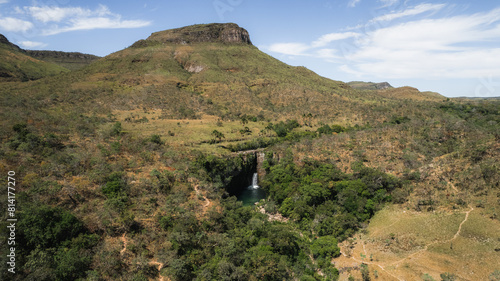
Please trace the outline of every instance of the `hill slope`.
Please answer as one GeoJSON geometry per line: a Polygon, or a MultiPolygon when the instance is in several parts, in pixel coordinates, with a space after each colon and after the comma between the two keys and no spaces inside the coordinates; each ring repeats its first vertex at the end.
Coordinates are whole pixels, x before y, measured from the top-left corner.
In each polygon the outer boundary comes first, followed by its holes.
{"type": "MultiPolygon", "coordinates": [[[[35,95],[57,97],[58,103],[46,103],[32,106],[48,106],[80,100],[79,109],[97,112],[130,110],[142,108],[159,111],[164,118],[195,118],[204,114],[235,121],[243,115],[259,116],[263,120],[278,120],[295,119],[302,122],[320,121],[330,122],[334,119],[340,124],[349,125],[386,122],[392,117],[370,109],[376,107],[388,107],[396,102],[394,96],[375,92],[361,92],[353,89],[345,83],[324,78],[303,67],[293,67],[283,63],[260,51],[252,45],[247,31],[234,24],[211,24],[192,26],[154,33],[147,39],[138,41],[128,48],[109,55],[93,63],[86,68],[40,84],[24,85],[22,91],[31,92],[35,95]]],[[[414,90],[409,98],[417,100],[424,95],[414,90]]]]}
{"type": "Polygon", "coordinates": [[[28,55],[19,47],[9,42],[7,38],[0,34],[0,81],[26,81],[39,79],[43,77],[56,75],[67,71],[67,69],[57,65],[36,59],[28,55]]]}

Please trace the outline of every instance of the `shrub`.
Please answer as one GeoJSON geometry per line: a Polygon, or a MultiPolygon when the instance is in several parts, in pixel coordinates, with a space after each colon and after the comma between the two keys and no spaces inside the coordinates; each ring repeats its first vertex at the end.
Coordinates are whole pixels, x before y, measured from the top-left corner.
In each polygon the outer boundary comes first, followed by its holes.
{"type": "Polygon", "coordinates": [[[275,131],[278,136],[279,137],[283,137],[287,136],[287,134],[295,128],[301,127],[300,126],[300,124],[295,120],[287,120],[286,123],[282,121],[276,124],[270,124],[265,128],[269,128],[275,131]]]}
{"type": "Polygon", "coordinates": [[[339,125],[332,125],[330,126],[325,124],[321,127],[317,129],[318,134],[328,134],[345,132],[346,130],[346,128],[339,125]]]}
{"type": "Polygon", "coordinates": [[[319,258],[320,257],[329,260],[340,255],[340,250],[338,246],[337,245],[337,240],[335,237],[331,236],[325,236],[321,237],[317,238],[319,239],[314,240],[311,246],[311,251],[312,251],[315,258],[319,258]]]}
{"type": "Polygon", "coordinates": [[[154,143],[159,145],[163,145],[164,143],[164,141],[162,141],[160,135],[156,134],[152,135],[148,140],[149,142],[154,143]]]}
{"type": "Polygon", "coordinates": [[[440,275],[440,276],[442,280],[443,281],[452,281],[456,280],[456,275],[451,273],[443,273],[441,274],[440,275]]]}
{"type": "Polygon", "coordinates": [[[53,208],[45,205],[39,206],[35,205],[25,209],[20,213],[19,226],[21,234],[21,239],[25,241],[26,249],[31,250],[37,247],[47,248],[51,248],[66,240],[76,236],[84,231],[83,224],[74,216],[70,213],[59,208],[53,208]]]}
{"type": "Polygon", "coordinates": [[[363,281],[370,281],[371,279],[369,275],[369,270],[367,265],[363,263],[360,267],[360,269],[362,276],[363,281]]]}
{"type": "Polygon", "coordinates": [[[121,172],[113,172],[108,176],[106,180],[106,184],[102,187],[102,191],[108,198],[112,198],[117,197],[120,193],[124,193],[126,188],[126,182],[124,178],[123,177],[123,173],[121,172]]]}
{"type": "Polygon", "coordinates": [[[500,270],[496,270],[490,274],[489,277],[489,281],[500,281],[500,270]]]}
{"type": "Polygon", "coordinates": [[[167,230],[173,226],[174,222],[174,221],[173,217],[169,216],[162,216],[159,221],[160,226],[165,230],[167,230]]]}
{"type": "Polygon", "coordinates": [[[111,131],[110,135],[113,136],[117,136],[121,134],[122,130],[122,126],[120,122],[115,122],[111,130],[111,131]]]}
{"type": "Polygon", "coordinates": [[[172,172],[168,171],[164,171],[163,174],[155,169],[151,172],[151,176],[153,176],[158,180],[157,184],[158,190],[164,193],[168,193],[172,188],[174,185],[176,180],[175,176],[172,172]]]}

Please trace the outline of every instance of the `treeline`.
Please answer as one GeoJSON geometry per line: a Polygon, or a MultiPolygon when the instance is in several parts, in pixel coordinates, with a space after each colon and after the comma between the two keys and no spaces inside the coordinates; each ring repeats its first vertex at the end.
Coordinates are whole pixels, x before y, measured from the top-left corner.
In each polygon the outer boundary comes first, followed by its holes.
{"type": "Polygon", "coordinates": [[[340,133],[362,128],[358,126],[348,128],[338,125],[332,125],[324,124],[315,131],[308,131],[310,130],[301,131],[293,130],[302,127],[297,120],[293,119],[291,120],[281,121],[277,123],[270,122],[261,133],[263,135],[267,135],[271,132],[271,136],[264,136],[252,139],[250,141],[227,145],[226,148],[233,152],[269,147],[269,146],[286,141],[295,142],[305,138],[314,138],[323,135],[327,135],[335,133],[340,133]]]}

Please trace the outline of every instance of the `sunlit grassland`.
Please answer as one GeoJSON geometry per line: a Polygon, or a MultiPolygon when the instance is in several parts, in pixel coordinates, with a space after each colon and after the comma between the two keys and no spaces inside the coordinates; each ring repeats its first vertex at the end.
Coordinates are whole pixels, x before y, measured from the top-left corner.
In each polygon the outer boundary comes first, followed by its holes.
{"type": "Polygon", "coordinates": [[[403,210],[395,207],[385,209],[375,215],[367,229],[370,238],[383,242],[392,236],[396,239],[405,236],[412,236],[414,248],[408,248],[410,253],[416,250],[422,249],[427,243],[431,243],[437,241],[444,241],[452,238],[457,231],[460,224],[464,219],[465,215],[459,211],[453,212],[418,212],[403,210]]]}
{"type": "MultiPolygon", "coordinates": [[[[151,111],[145,112],[141,110],[134,110],[132,111],[115,111],[115,119],[122,124],[125,133],[147,137],[155,134],[160,136],[167,146],[174,147],[185,147],[210,152],[224,153],[228,151],[221,147],[231,143],[235,143],[250,140],[258,137],[267,125],[267,123],[262,121],[256,122],[249,122],[245,124],[239,121],[222,121],[216,116],[204,115],[199,119],[161,119],[161,111],[151,111]],[[213,131],[215,130],[222,133],[224,138],[219,139],[214,136],[213,131]],[[246,127],[250,128],[251,133],[243,134],[239,132],[246,127]],[[134,117],[131,122],[124,121],[131,116],[134,117]],[[149,121],[136,121],[138,120],[144,120],[145,117],[149,121]]],[[[266,135],[273,136],[272,132],[266,135]]]]}
{"type": "MultiPolygon", "coordinates": [[[[468,219],[464,222],[468,208],[452,211],[422,212],[414,212],[393,204],[376,213],[365,230],[360,235],[356,235],[356,243],[351,255],[356,259],[367,261],[372,277],[375,270],[382,277],[389,278],[388,273],[406,280],[419,280],[424,274],[428,274],[436,280],[440,280],[440,273],[451,272],[458,276],[458,280],[488,280],[489,274],[498,269],[500,259],[496,251],[500,246],[498,235],[500,231],[500,223],[481,214],[482,209],[476,209],[469,214],[468,219]],[[462,225],[460,233],[454,238],[458,231],[461,223],[462,225]]],[[[349,262],[344,258],[339,259],[344,263],[349,262]]],[[[342,268],[342,263],[337,265],[342,268]]]]}

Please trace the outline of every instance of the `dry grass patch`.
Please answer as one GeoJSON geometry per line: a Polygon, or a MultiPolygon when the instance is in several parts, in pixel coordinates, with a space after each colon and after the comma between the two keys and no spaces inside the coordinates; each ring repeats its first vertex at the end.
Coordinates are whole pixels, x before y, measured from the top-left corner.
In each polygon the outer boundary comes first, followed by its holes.
{"type": "MultiPolygon", "coordinates": [[[[440,280],[440,274],[446,272],[455,274],[459,280],[487,280],[490,273],[499,268],[500,260],[500,253],[494,250],[500,248],[500,223],[496,220],[489,219],[481,215],[476,209],[471,212],[464,223],[467,209],[453,212],[414,212],[406,210],[398,206],[389,206],[380,211],[373,217],[364,234],[358,234],[351,242],[352,248],[349,252],[348,242],[343,243],[343,253],[350,252],[350,256],[335,259],[338,268],[353,266],[353,260],[358,265],[362,262],[369,264],[370,272],[377,271],[379,278],[386,276],[385,280],[420,280],[423,274],[428,274],[436,280],[440,280]],[[462,227],[456,236],[461,223],[462,227]]],[[[343,274],[340,280],[346,279],[348,275],[343,274]]]]}

